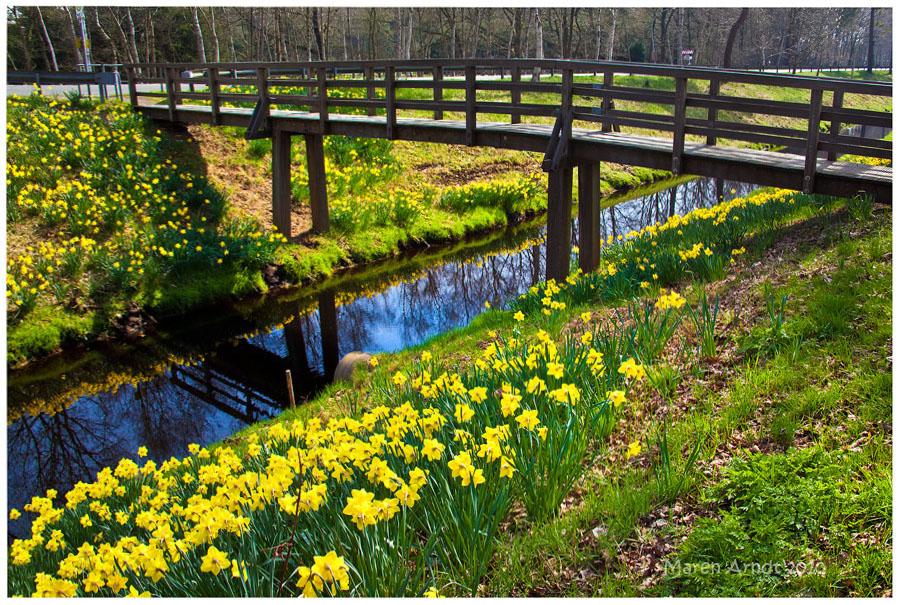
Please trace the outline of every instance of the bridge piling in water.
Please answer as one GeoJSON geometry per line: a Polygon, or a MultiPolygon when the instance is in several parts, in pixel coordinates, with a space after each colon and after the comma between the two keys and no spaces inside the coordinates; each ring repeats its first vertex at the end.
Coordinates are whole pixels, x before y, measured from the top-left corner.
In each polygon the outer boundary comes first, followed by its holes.
{"type": "Polygon", "coordinates": [[[600,202],[601,198],[599,189],[600,175],[600,163],[595,163],[578,165],[578,195],[579,207],[578,211],[579,223],[578,235],[579,239],[579,266],[584,273],[592,272],[599,265],[601,248],[601,236],[599,231],[600,215],[600,202]]]}
{"type": "Polygon", "coordinates": [[[569,165],[548,172],[547,240],[546,280],[554,279],[558,282],[565,280],[569,273],[571,250],[572,183],[573,171],[569,165]]]}

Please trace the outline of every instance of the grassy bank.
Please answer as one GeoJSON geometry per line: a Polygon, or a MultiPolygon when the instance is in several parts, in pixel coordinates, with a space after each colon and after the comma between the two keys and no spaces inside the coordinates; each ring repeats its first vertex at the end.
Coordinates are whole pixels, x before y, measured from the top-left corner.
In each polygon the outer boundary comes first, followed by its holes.
{"type": "MultiPolygon", "coordinates": [[[[409,351],[380,358],[352,389],[335,385],[310,405],[246,430],[224,443],[160,465],[125,461],[59,500],[35,498],[33,538],[15,542],[10,551],[9,594],[122,594],[132,590],[156,595],[443,594],[661,594],[823,593],[851,573],[862,595],[885,587],[882,539],[891,532],[882,489],[890,475],[889,430],[871,423],[885,412],[885,360],[877,354],[889,336],[889,215],[852,222],[838,201],[781,192],[766,192],[650,228],[623,244],[606,248],[603,271],[535,289],[508,311],[488,311],[470,325],[409,351]],[[727,539],[770,554],[789,544],[789,556],[824,562],[826,582],[810,576],[797,585],[745,574],[730,583],[683,575],[645,583],[643,537],[678,525],[662,509],[694,513],[685,539],[658,552],[682,563],[728,557],[727,539]],[[775,488],[788,484],[810,507],[782,514],[777,502],[794,502],[775,488]],[[810,374],[835,387],[829,403],[819,401],[810,374]],[[758,466],[779,469],[755,479],[741,464],[746,452],[758,466]],[[867,390],[873,404],[863,410],[853,391],[837,392],[842,387],[867,390]],[[844,470],[853,471],[840,486],[821,487],[844,470]],[[782,444],[783,458],[763,441],[756,434],[782,444]],[[817,504],[822,489],[830,489],[826,510],[817,504]],[[693,521],[729,515],[729,523],[693,521]],[[852,566],[842,555],[852,545],[852,566]],[[684,297],[661,289],[675,285],[684,297]],[[848,437],[848,457],[838,449],[848,437]],[[780,368],[808,368],[809,375],[780,368]]],[[[872,208],[854,202],[848,210],[863,217],[872,208]]],[[[758,560],[748,547],[740,552],[741,561],[758,560]]]]}

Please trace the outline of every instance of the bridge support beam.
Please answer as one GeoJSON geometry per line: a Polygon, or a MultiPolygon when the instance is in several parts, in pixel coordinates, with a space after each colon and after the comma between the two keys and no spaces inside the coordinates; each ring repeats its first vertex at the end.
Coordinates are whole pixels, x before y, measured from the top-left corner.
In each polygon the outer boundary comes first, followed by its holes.
{"type": "Polygon", "coordinates": [[[291,203],[292,199],[290,179],[291,163],[291,136],[288,132],[277,130],[272,135],[272,201],[273,223],[278,232],[289,238],[291,237],[291,203]]]}
{"type": "Polygon", "coordinates": [[[569,274],[571,251],[572,184],[573,172],[571,167],[564,167],[557,170],[553,170],[548,173],[547,245],[546,280],[554,279],[558,282],[562,282],[569,274]]]}
{"type": "Polygon", "coordinates": [[[599,187],[600,175],[600,163],[595,163],[578,165],[579,229],[579,266],[584,273],[589,273],[596,269],[599,264],[601,247],[601,236],[599,232],[600,214],[600,191],[599,187]]]}
{"type": "Polygon", "coordinates": [[[304,134],[306,144],[308,177],[312,220],[312,230],[323,234],[329,230],[328,206],[324,157],[323,136],[319,134],[304,134]]]}

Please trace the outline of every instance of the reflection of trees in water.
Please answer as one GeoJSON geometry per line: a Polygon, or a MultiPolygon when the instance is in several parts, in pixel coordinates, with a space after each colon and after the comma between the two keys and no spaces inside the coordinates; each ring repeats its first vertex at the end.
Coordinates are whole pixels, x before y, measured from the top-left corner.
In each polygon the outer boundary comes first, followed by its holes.
{"type": "Polygon", "coordinates": [[[695,209],[712,207],[718,203],[720,195],[726,201],[748,194],[754,187],[748,184],[717,179],[694,179],[674,188],[658,192],[612,206],[601,212],[600,233],[603,238],[625,236],[632,231],[638,231],[649,225],[665,222],[674,215],[684,215],[695,209]]]}
{"type": "Polygon", "coordinates": [[[8,426],[8,494],[10,506],[21,508],[33,495],[42,494],[49,488],[58,489],[61,495],[79,481],[92,481],[98,471],[106,466],[111,466],[124,457],[135,458],[138,446],[147,446],[153,459],[160,461],[173,456],[183,456],[190,442],[207,443],[231,434],[240,424],[206,405],[198,409],[198,402],[172,385],[166,376],[135,387],[129,387],[95,396],[84,397],[75,404],[52,415],[25,416],[8,426]]]}

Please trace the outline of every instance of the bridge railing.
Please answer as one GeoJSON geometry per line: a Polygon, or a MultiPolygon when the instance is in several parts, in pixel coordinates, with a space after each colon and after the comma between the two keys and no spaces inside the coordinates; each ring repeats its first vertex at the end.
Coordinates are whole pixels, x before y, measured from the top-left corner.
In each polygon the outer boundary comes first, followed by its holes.
{"type": "Polygon", "coordinates": [[[429,117],[435,120],[455,118],[465,122],[466,142],[473,145],[479,123],[551,122],[560,112],[578,127],[599,128],[602,132],[623,131],[655,136],[672,133],[672,171],[679,174],[686,139],[712,145],[737,142],[745,146],[796,150],[806,157],[806,186],[811,187],[820,151],[832,160],[846,154],[892,160],[892,142],[845,131],[847,125],[892,128],[892,113],[858,108],[861,95],[892,98],[892,84],[731,70],[632,63],[515,59],[436,59],[432,60],[288,63],[127,64],[132,105],[138,106],[138,96],[160,98],[169,108],[170,119],[175,120],[177,107],[183,103],[210,104],[211,122],[220,123],[223,109],[230,105],[262,105],[267,117],[272,106],[316,113],[325,133],[331,112],[384,116],[386,138],[395,138],[398,117],[429,117]],[[797,101],[773,100],[770,87],[795,89],[797,101]],[[137,92],[137,83],[162,83],[163,92],[137,92]],[[753,118],[762,115],[780,117],[780,126],[762,124],[753,118]]]}

